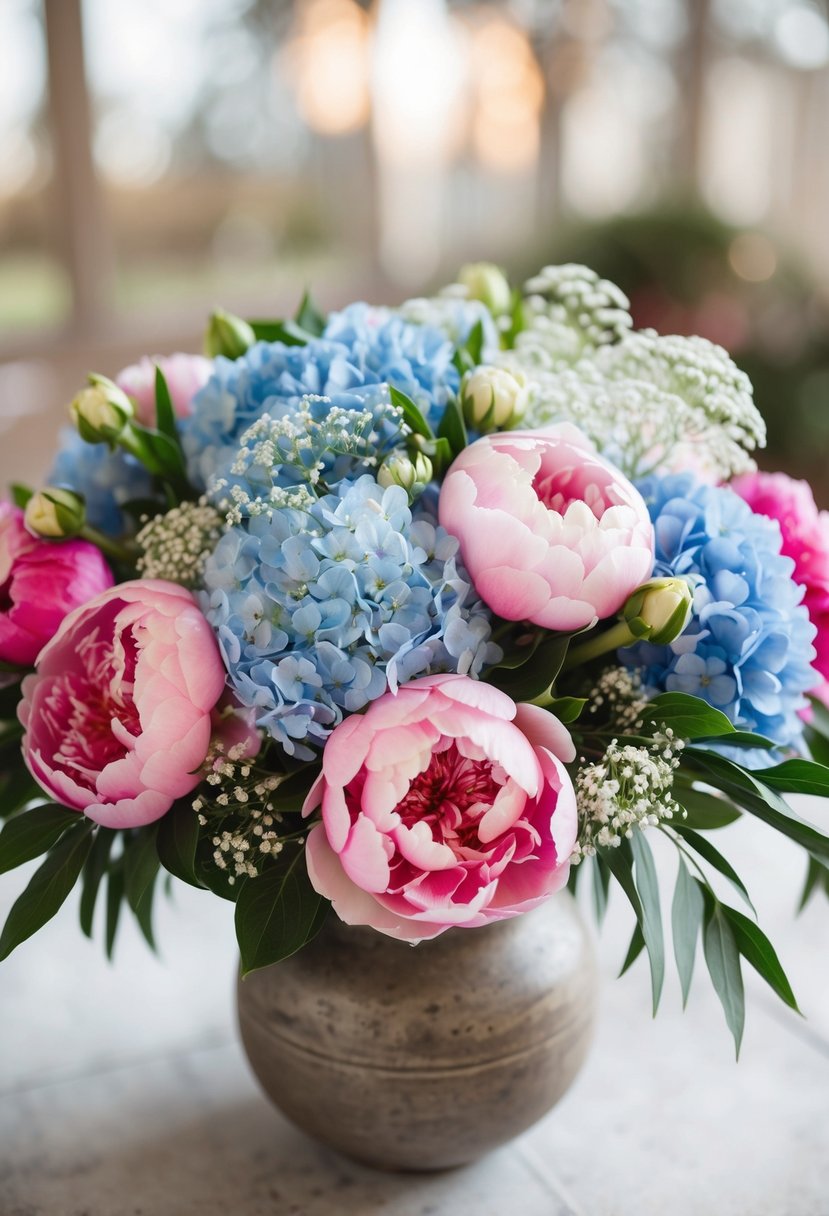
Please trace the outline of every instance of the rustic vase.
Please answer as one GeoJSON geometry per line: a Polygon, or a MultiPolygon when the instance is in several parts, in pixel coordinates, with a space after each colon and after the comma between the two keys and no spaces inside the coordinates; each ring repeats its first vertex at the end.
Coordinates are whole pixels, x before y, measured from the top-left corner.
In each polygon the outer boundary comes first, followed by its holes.
{"type": "Polygon", "coordinates": [[[348,927],[331,915],[317,939],[293,958],[251,974],[237,986],[241,1037],[253,1070],[271,1099],[293,1122],[319,1140],[353,1158],[384,1169],[429,1171],[467,1163],[519,1134],[548,1112],[576,1077],[589,1045],[597,997],[592,950],[574,900],[564,891],[533,912],[480,929],[451,929],[436,939],[411,946],[365,928],[348,927]]]}

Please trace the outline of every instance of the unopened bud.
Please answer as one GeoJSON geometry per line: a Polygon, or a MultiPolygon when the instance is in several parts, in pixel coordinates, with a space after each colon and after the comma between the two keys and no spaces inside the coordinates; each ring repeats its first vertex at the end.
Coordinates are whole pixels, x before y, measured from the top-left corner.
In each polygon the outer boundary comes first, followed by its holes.
{"type": "Polygon", "coordinates": [[[418,452],[412,457],[404,452],[398,451],[391,454],[381,465],[378,471],[377,478],[379,485],[385,489],[393,485],[402,486],[411,501],[419,496],[433,477],[433,463],[423,452],[418,452]]]}
{"type": "Polygon", "coordinates": [[[204,350],[206,355],[212,358],[220,356],[233,360],[240,358],[256,341],[254,330],[245,320],[222,310],[216,310],[211,314],[204,339],[204,350]]]}
{"type": "Polygon", "coordinates": [[[83,528],[86,520],[85,504],[82,497],[69,490],[53,487],[48,487],[33,494],[26,504],[25,511],[25,525],[31,533],[46,539],[67,539],[77,536],[83,528]]]}
{"type": "Polygon", "coordinates": [[[113,442],[118,439],[134,415],[134,407],[129,397],[112,381],[105,377],[93,374],[89,376],[89,386],[76,395],[70,406],[70,413],[81,438],[90,443],[113,442]]]}
{"type": "Polygon", "coordinates": [[[630,595],[623,608],[624,619],[635,636],[658,645],[668,644],[681,635],[689,621],[693,606],[693,589],[689,580],[682,578],[654,578],[643,584],[630,595]]]}
{"type": "Polygon", "coordinates": [[[480,262],[464,265],[458,273],[458,282],[466,288],[468,298],[480,301],[489,309],[494,317],[509,312],[511,307],[511,292],[507,278],[500,268],[490,263],[480,262]]]}
{"type": "Polygon", "coordinates": [[[460,393],[464,417],[469,427],[483,434],[498,429],[512,429],[518,425],[526,410],[529,398],[529,391],[524,374],[518,369],[511,370],[487,365],[483,365],[466,374],[462,382],[460,393]]]}

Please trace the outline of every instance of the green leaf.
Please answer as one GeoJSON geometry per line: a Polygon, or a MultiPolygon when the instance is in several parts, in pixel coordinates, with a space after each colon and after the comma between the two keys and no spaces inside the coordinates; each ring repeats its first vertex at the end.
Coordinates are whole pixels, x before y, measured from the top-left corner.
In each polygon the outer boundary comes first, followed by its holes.
{"type": "Polygon", "coordinates": [[[824,866],[814,858],[809,856],[807,874],[798,907],[798,912],[802,911],[815,891],[822,887],[829,897],[829,868],[824,866]]]}
{"type": "Polygon", "coordinates": [[[692,879],[680,854],[678,858],[678,871],[672,906],[672,937],[674,954],[681,985],[683,1009],[686,1007],[693,974],[697,939],[703,921],[704,909],[704,900],[699,887],[692,879]]]}
{"type": "Polygon", "coordinates": [[[81,817],[78,812],[53,803],[45,803],[20,814],[9,820],[0,832],[0,873],[4,873],[48,851],[70,827],[77,825],[81,817]]]}
{"type": "Polygon", "coordinates": [[[625,893],[635,913],[643,934],[648,951],[653,995],[653,1008],[655,1013],[658,1006],[664,975],[664,945],[661,929],[661,916],[659,920],[659,931],[655,932],[653,912],[646,916],[634,876],[633,869],[633,853],[630,841],[625,840],[619,847],[602,849],[601,857],[625,893]]]}
{"type": "Polygon", "coordinates": [[[403,419],[413,432],[427,439],[435,439],[434,433],[416,403],[404,392],[390,384],[389,389],[392,404],[401,409],[403,414],[403,419]]]}
{"type": "Polygon", "coordinates": [[[82,874],[82,889],[79,912],[81,929],[87,937],[91,937],[95,910],[99,888],[107,869],[111,849],[117,834],[114,830],[99,826],[96,831],[91,851],[85,862],[82,874]]]}
{"type": "Polygon", "coordinates": [[[829,796],[829,767],[806,759],[799,758],[787,760],[773,767],[753,770],[756,779],[773,788],[784,792],[812,794],[824,797],[829,796]]]}
{"type": "Polygon", "coordinates": [[[526,328],[526,321],[524,313],[524,300],[521,290],[517,288],[512,292],[512,302],[509,327],[502,336],[502,343],[508,349],[513,348],[518,334],[526,328]]]}
{"type": "Polygon", "coordinates": [[[196,852],[199,839],[199,825],[197,815],[188,799],[180,799],[159,822],[156,844],[159,859],[162,865],[170,874],[191,885],[202,889],[203,885],[196,874],[195,866],[196,852]]]}
{"type": "Polygon", "coordinates": [[[529,650],[526,658],[517,668],[501,664],[488,670],[485,678],[517,702],[530,701],[544,692],[553,684],[563,665],[570,642],[570,634],[542,634],[529,650]]]}
{"type": "Polygon", "coordinates": [[[818,858],[829,859],[829,837],[798,817],[776,791],[759,780],[751,773],[718,754],[691,747],[682,753],[682,768],[693,768],[709,782],[725,793],[740,806],[799,844],[818,858]]]}
{"type": "Polygon", "coordinates": [[[12,500],[15,506],[20,509],[24,509],[35,492],[31,488],[20,483],[12,483],[9,488],[12,500]]]}
{"type": "MultiPolygon", "coordinates": [[[[729,747],[758,750],[770,750],[778,746],[771,740],[761,735],[745,731],[734,730],[725,741],[729,747]]],[[[709,742],[708,737],[701,737],[695,741],[698,747],[707,747],[709,742]]],[[[721,742],[723,737],[717,736],[716,741],[721,742]]]]}
{"type": "Polygon", "coordinates": [[[137,835],[125,843],[124,862],[125,892],[127,901],[136,918],[144,936],[151,948],[155,948],[152,926],[152,906],[155,884],[160,864],[156,845],[157,825],[152,825],[139,830],[137,835]]]}
{"type": "Polygon", "coordinates": [[[178,435],[175,423],[175,413],[166,378],[158,364],[155,371],[156,426],[159,432],[167,436],[173,443],[178,444],[178,435]]]}
{"type": "Polygon", "coordinates": [[[304,849],[298,847],[291,857],[243,883],[236,905],[235,922],[237,938],[241,954],[243,975],[292,955],[316,935],[321,927],[330,906],[311,886],[304,863],[304,849]]]}
{"type": "Polygon", "coordinates": [[[55,915],[76,883],[92,844],[92,822],[85,819],[68,831],[50,853],[12,907],[0,936],[0,960],[5,959],[16,947],[35,933],[55,915]]]}
{"type": "Polygon", "coordinates": [[[327,318],[316,306],[308,290],[306,290],[294,319],[297,326],[303,331],[315,337],[320,337],[326,328],[327,318]]]}
{"type": "Polygon", "coordinates": [[[735,733],[735,729],[725,714],[695,696],[678,692],[665,692],[653,699],[642,713],[642,721],[651,722],[657,729],[663,725],[672,728],[676,735],[684,739],[716,738],[735,733]]]}
{"type": "Polygon", "coordinates": [[[437,433],[438,438],[445,438],[450,446],[453,456],[457,456],[467,445],[468,437],[461,407],[459,400],[454,396],[449,399],[443,414],[437,433]]]}
{"type": "Polygon", "coordinates": [[[251,320],[249,322],[257,340],[267,342],[281,342],[287,345],[305,345],[316,336],[291,320],[251,320]]]}
{"type": "Polygon", "coordinates": [[[641,926],[650,961],[653,996],[653,1014],[657,1012],[664,979],[664,945],[657,874],[650,846],[643,832],[635,830],[630,842],[635,864],[635,883],[641,900],[643,916],[641,926]]]}
{"type": "Polygon", "coordinates": [[[629,945],[628,950],[617,978],[621,978],[632,965],[641,953],[645,946],[645,940],[639,923],[637,920],[629,945]]]}
{"type": "Polygon", "coordinates": [[[813,726],[806,725],[804,732],[805,739],[811,756],[814,761],[823,765],[829,765],[829,738],[825,735],[815,730],[813,726]]]}
{"type": "Polygon", "coordinates": [[[464,348],[471,360],[474,367],[481,363],[485,336],[482,321],[479,319],[472,328],[464,344],[464,348]]]}
{"type": "Polygon", "coordinates": [[[724,915],[722,905],[699,883],[705,900],[706,910],[703,944],[705,961],[714,987],[723,1008],[728,1026],[732,1033],[738,1059],[745,1020],[744,990],[740,963],[740,955],[731,925],[724,915]]]}
{"type": "Polygon", "coordinates": [[[5,818],[10,818],[27,805],[36,801],[42,802],[44,793],[21,762],[16,745],[15,767],[0,776],[0,814],[5,818]]]}
{"type": "Polygon", "coordinates": [[[741,818],[742,811],[724,798],[699,789],[675,787],[675,795],[679,803],[687,812],[687,817],[680,822],[686,827],[701,830],[712,830],[726,826],[741,818]]]}
{"type": "Polygon", "coordinates": [[[159,430],[133,425],[131,432],[135,446],[135,453],[150,473],[165,479],[170,479],[177,482],[185,478],[185,465],[180,445],[159,430]]]}
{"type": "Polygon", "coordinates": [[[561,722],[566,725],[575,722],[580,716],[589,698],[564,696],[554,699],[548,710],[561,722]]]}
{"type": "Polygon", "coordinates": [[[113,956],[116,937],[124,895],[124,869],[123,858],[119,858],[117,863],[109,870],[107,878],[106,919],[106,926],[105,945],[107,958],[111,960],[113,956]]]}
{"type": "Polygon", "coordinates": [[[726,905],[721,905],[723,913],[729,922],[740,953],[789,1007],[800,1012],[789,982],[776,953],[770,941],[756,923],[737,910],[726,905]]]}
{"type": "Polygon", "coordinates": [[[753,912],[756,912],[744,884],[725,857],[723,857],[711,842],[679,821],[672,821],[671,826],[698,854],[729,881],[744,899],[753,912]]]}
{"type": "MultiPolygon", "coordinates": [[[[607,910],[609,886],[611,873],[600,854],[596,853],[593,856],[593,882],[592,887],[593,891],[594,907],[597,923],[601,926],[607,910]]],[[[575,868],[581,869],[583,865],[575,868]]]]}

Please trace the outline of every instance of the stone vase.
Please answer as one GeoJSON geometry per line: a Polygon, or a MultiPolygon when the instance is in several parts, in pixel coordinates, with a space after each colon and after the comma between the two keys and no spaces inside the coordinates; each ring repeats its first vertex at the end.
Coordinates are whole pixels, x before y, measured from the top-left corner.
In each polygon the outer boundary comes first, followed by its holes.
{"type": "Polygon", "coordinates": [[[541,907],[515,919],[472,930],[456,929],[414,947],[368,929],[345,926],[332,913],[317,939],[297,955],[238,982],[238,1012],[242,1040],[254,1072],[272,1101],[301,1129],[348,1156],[384,1169],[430,1171],[468,1163],[521,1133],[551,1109],[575,1078],[589,1046],[596,1001],[596,983],[592,950],[576,906],[569,893],[561,892],[541,907]]]}

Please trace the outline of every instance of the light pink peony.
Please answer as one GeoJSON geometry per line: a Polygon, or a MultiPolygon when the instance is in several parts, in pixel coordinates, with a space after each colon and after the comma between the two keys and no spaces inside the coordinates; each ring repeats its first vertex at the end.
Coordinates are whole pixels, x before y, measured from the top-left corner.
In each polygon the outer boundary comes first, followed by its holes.
{"type": "Polygon", "coordinates": [[[79,540],[50,543],[31,535],[25,528],[23,512],[6,502],[0,502],[0,661],[22,666],[31,666],[42,648],[53,636],[67,614],[113,584],[113,576],[100,551],[93,544],[79,540]]]}
{"type": "Polygon", "coordinates": [[[322,821],[307,836],[307,864],[311,882],[347,924],[366,925],[404,941],[432,938],[453,926],[475,927],[517,915],[540,904],[567,881],[570,855],[578,833],[574,790],[562,762],[576,757],[568,731],[547,711],[531,705],[516,705],[505,693],[464,676],[449,674],[416,679],[373,702],[365,714],[348,717],[331,735],[324,750],[322,774],[307,797],[305,815],[322,805],[322,821]]]}
{"type": "Polygon", "coordinates": [[[812,664],[823,677],[821,684],[811,691],[829,705],[829,513],[818,510],[808,482],[795,480],[783,473],[756,472],[738,477],[729,484],[745,500],[754,512],[779,522],[783,539],[781,552],[795,562],[794,581],[805,587],[804,603],[817,632],[814,643],[818,655],[812,664]]]}
{"type": "Polygon", "coordinates": [[[39,657],[36,672],[25,679],[18,713],[25,730],[22,754],[37,782],[63,805],[82,811],[92,820],[112,828],[136,827],[155,821],[198,784],[211,737],[211,713],[224,688],[225,672],[214,636],[191,593],[177,585],[158,580],[137,580],[116,586],[74,611],[39,657]]]}
{"type": "Polygon", "coordinates": [[[646,505],[637,490],[617,469],[597,455],[574,427],[532,432],[507,432],[486,436],[464,449],[449,469],[440,492],[439,509],[440,524],[459,539],[462,557],[481,598],[499,615],[509,620],[527,620],[551,630],[574,631],[617,612],[631,591],[651,575],[653,566],[653,531],[646,505]]]}
{"type": "Polygon", "coordinates": [[[145,426],[155,426],[156,418],[155,380],[157,365],[166,378],[174,411],[178,418],[188,418],[192,411],[192,401],[197,392],[204,386],[212,373],[213,367],[212,361],[200,355],[177,353],[169,356],[145,356],[138,362],[122,370],[116,377],[116,383],[135,402],[137,422],[145,426]]]}

